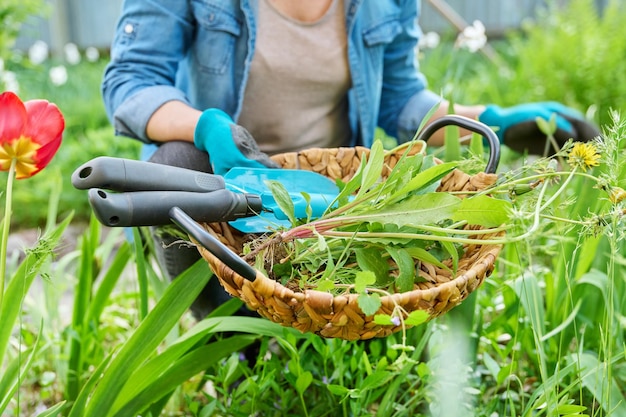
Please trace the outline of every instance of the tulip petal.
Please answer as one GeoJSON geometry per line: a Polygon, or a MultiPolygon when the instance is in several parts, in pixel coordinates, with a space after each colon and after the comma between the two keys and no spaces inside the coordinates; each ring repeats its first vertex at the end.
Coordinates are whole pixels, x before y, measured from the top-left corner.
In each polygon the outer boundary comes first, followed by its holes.
{"type": "Polygon", "coordinates": [[[56,153],[59,148],[61,144],[62,135],[60,133],[58,137],[39,148],[35,157],[37,169],[31,176],[35,174],[48,165],[48,164],[56,153]]]}
{"type": "Polygon", "coordinates": [[[18,138],[22,135],[27,123],[27,112],[24,103],[20,100],[18,96],[11,92],[5,92],[0,95],[0,143],[6,143],[18,138]]]}
{"type": "Polygon", "coordinates": [[[24,132],[24,136],[29,137],[35,142],[43,146],[49,142],[59,140],[65,124],[63,116],[57,106],[45,100],[31,100],[24,103],[28,116],[26,127],[24,132]]]}

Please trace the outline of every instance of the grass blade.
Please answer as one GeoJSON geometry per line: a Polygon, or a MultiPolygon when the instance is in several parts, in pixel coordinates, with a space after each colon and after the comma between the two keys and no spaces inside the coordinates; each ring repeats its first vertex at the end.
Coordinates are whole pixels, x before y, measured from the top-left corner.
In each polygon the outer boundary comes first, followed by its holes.
{"type": "Polygon", "coordinates": [[[156,349],[205,286],[210,276],[206,262],[198,262],[172,282],[162,298],[121,348],[119,352],[113,359],[93,393],[84,414],[93,417],[102,417],[110,415],[111,407],[126,382],[132,374],[156,349]]]}
{"type": "Polygon", "coordinates": [[[240,350],[251,343],[256,338],[249,336],[233,336],[233,337],[206,345],[192,351],[177,361],[171,362],[169,368],[155,379],[138,395],[117,407],[114,417],[133,417],[195,375],[203,371],[231,353],[240,350]]]}

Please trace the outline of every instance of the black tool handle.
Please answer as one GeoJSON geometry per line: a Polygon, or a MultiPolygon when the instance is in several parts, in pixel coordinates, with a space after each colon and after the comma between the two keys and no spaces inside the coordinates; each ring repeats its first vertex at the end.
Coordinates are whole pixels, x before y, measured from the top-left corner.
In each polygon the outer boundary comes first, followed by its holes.
{"type": "Polygon", "coordinates": [[[172,207],[177,206],[182,208],[200,222],[213,222],[228,221],[261,213],[262,206],[260,197],[253,194],[243,194],[235,193],[225,189],[204,193],[180,191],[140,191],[121,193],[113,193],[98,189],[90,189],[88,194],[90,203],[97,219],[104,225],[114,227],[163,225],[171,223],[169,212],[172,207]]]}
{"type": "Polygon", "coordinates": [[[201,245],[227,266],[247,280],[252,281],[256,280],[256,270],[233,252],[218,239],[210,234],[205,230],[184,211],[178,207],[173,207],[170,211],[170,215],[173,222],[197,241],[201,245]]]}
{"type": "Polygon", "coordinates": [[[427,142],[430,137],[439,129],[451,125],[455,125],[466,129],[483,136],[489,145],[490,149],[489,158],[485,170],[486,173],[495,173],[499,164],[500,158],[500,143],[498,138],[494,131],[488,126],[481,122],[464,116],[456,115],[446,115],[432,122],[422,130],[417,139],[427,142]]]}
{"type": "Polygon", "coordinates": [[[73,186],[78,189],[98,188],[119,191],[175,191],[208,192],[226,188],[223,177],[183,168],[148,162],[121,158],[107,157],[103,156],[92,159],[75,170],[71,178],[73,186]]]}

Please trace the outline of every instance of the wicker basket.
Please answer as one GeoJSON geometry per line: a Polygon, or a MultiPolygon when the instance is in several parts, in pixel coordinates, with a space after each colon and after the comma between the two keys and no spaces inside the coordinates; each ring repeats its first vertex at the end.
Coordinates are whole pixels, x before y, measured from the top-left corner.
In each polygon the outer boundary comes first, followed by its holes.
{"type": "MultiPolygon", "coordinates": [[[[293,327],[303,332],[312,332],[325,337],[352,340],[384,337],[402,329],[400,325],[380,325],[374,322],[374,316],[365,316],[357,304],[357,294],[337,295],[313,290],[295,291],[267,277],[257,270],[256,279],[252,281],[245,279],[223,263],[206,249],[199,245],[199,250],[212,269],[227,292],[243,301],[262,316],[285,326],[293,327]]],[[[430,319],[442,315],[461,302],[480,285],[492,271],[501,246],[497,245],[474,245],[465,245],[462,257],[458,261],[457,276],[452,276],[449,270],[418,261],[419,273],[426,280],[415,285],[412,291],[382,297],[382,304],[377,314],[391,314],[397,304],[407,311],[423,310],[427,312],[430,319]]],[[[351,148],[311,149],[297,153],[278,154],[272,158],[285,168],[308,169],[335,179],[340,178],[347,180],[355,173],[363,157],[367,157],[369,150],[361,147],[351,148]]],[[[483,189],[495,182],[497,175],[482,173],[471,176],[456,169],[441,180],[438,191],[475,191],[483,189]]],[[[226,223],[203,224],[205,229],[236,253],[241,254],[244,242],[256,236],[244,235],[233,229],[226,223]]],[[[403,148],[385,156],[386,169],[391,169],[407,149],[403,148]]],[[[411,155],[422,150],[418,144],[407,150],[411,155]]],[[[478,229],[475,238],[483,239],[478,229]]]]}

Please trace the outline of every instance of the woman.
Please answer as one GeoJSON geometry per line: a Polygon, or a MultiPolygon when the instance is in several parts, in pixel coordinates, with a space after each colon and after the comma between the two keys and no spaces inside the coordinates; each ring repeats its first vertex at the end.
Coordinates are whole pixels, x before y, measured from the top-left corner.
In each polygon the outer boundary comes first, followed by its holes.
{"type": "MultiPolygon", "coordinates": [[[[421,122],[433,107],[437,107],[432,120],[448,113],[448,103],[429,90],[416,60],[416,48],[420,33],[418,25],[419,3],[413,0],[125,0],[102,87],[107,111],[118,133],[157,146],[151,161],[222,174],[235,165],[270,165],[266,155],[315,147],[371,145],[377,126],[401,142],[412,139],[421,122]]],[[[501,141],[514,148],[539,153],[544,149],[545,138],[536,127],[535,117],[549,118],[557,112],[558,138],[562,143],[569,138],[588,140],[599,133],[577,113],[557,103],[532,103],[505,109],[492,105],[455,106],[455,113],[480,120],[496,128],[501,141]]],[[[163,260],[172,279],[199,257],[194,250],[182,250],[168,250],[163,260]]],[[[437,145],[443,141],[440,132],[429,143],[437,145]]],[[[206,306],[209,310],[221,301],[206,306]]]]}

